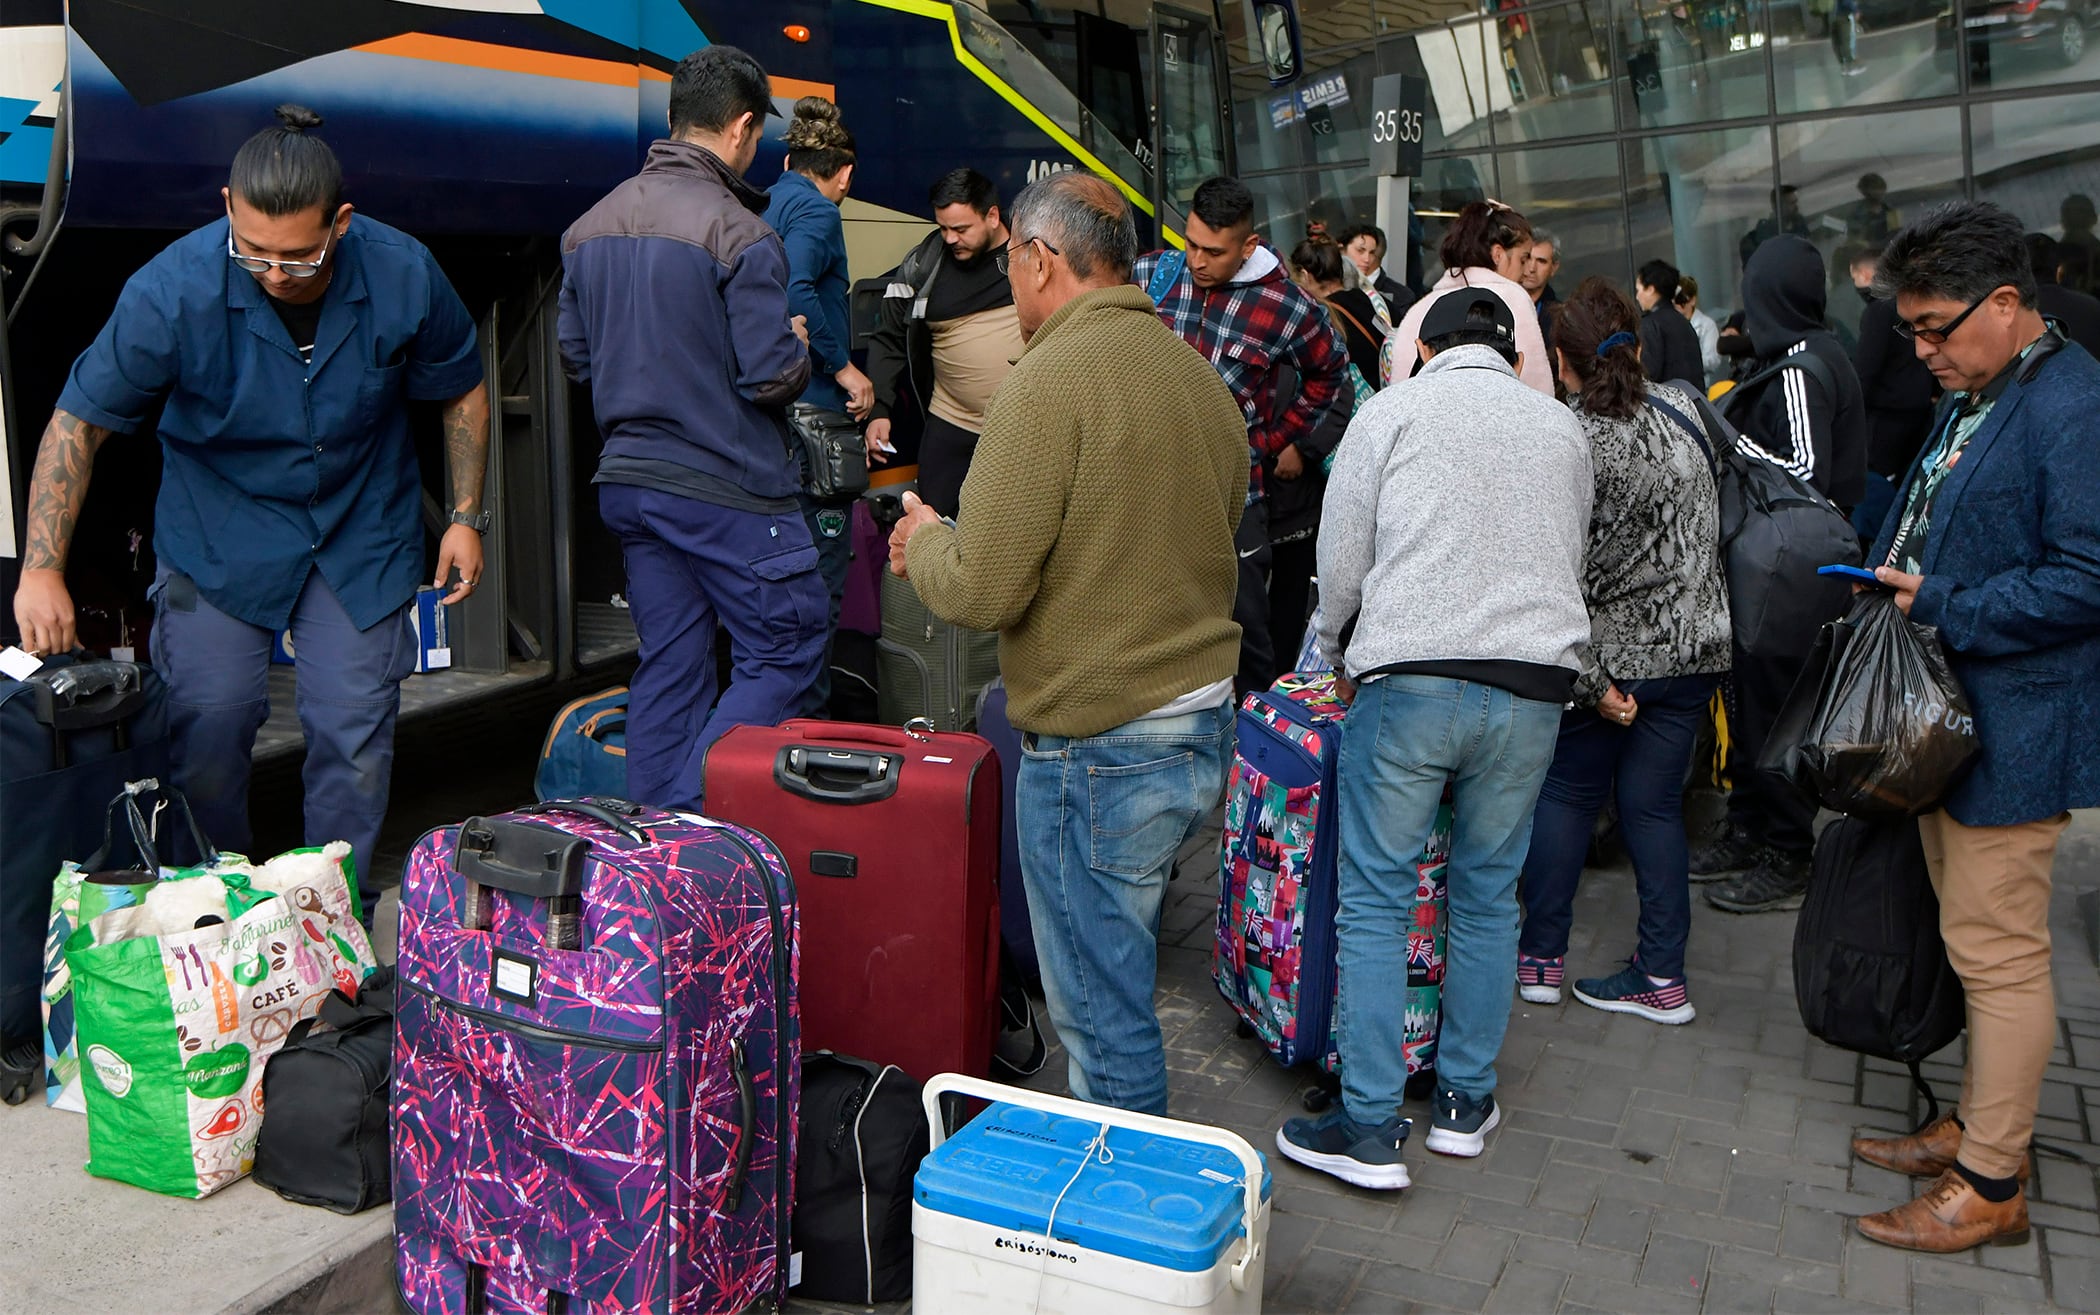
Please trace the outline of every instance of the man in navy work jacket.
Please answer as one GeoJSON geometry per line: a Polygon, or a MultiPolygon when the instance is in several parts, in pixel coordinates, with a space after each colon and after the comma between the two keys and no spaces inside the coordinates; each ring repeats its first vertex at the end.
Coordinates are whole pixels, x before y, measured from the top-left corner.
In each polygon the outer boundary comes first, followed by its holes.
{"type": "Polygon", "coordinates": [[[1973,708],[1982,750],[1973,772],[1919,824],[1949,958],[1967,993],[1968,1046],[1959,1109],[1907,1138],[1854,1140],[1854,1152],[1871,1163],[1935,1181],[1917,1201],[1859,1220],[1861,1233],[1890,1245],[1940,1253],[2027,1236],[2029,1221],[2023,1189],[2041,1084],[2057,1037],[2048,919],[2053,859],[2071,809],[2100,804],[2100,756],[2090,731],[2100,714],[2100,424],[2100,363],[2044,323],[2019,221],[1997,205],[1967,202],[1944,206],[1894,236],[1883,253],[1876,290],[1896,298],[1898,324],[1947,395],[1871,555],[1878,577],[1914,621],[1934,626],[1973,708]]]}
{"type": "Polygon", "coordinates": [[[824,663],[829,601],[801,504],[800,466],[788,443],[783,409],[803,391],[811,369],[805,328],[789,314],[782,240],[760,219],[768,197],[745,181],[772,105],[765,71],[743,51],[717,44],[688,55],[675,72],[669,98],[670,138],[653,142],[643,170],[594,206],[564,236],[559,341],[571,378],[591,386],[604,449],[596,479],[604,522],[621,538],[640,653],[630,695],[627,768],[631,796],[662,807],[699,807],[703,758],[714,740],[735,724],[771,725],[800,710],[824,663]],[[714,643],[718,623],[730,632],[733,681],[717,706],[714,643]]]}
{"type": "Polygon", "coordinates": [[[247,800],[253,739],[265,718],[272,632],[289,626],[295,636],[298,712],[305,734],[305,840],[351,842],[360,874],[368,874],[388,799],[400,686],[418,656],[408,608],[424,572],[421,489],[405,403],[442,400],[453,525],[441,539],[434,582],[459,577],[446,602],[467,597],[482,570],[488,406],[473,320],[423,245],[341,202],[342,171],[311,110],[282,106],[282,126],[259,132],[236,153],[225,195],[228,216],[175,241],[129,280],[109,321],[75,366],[43,437],[32,487],[15,615],[29,649],[62,654],[75,643],[74,614],[62,572],[97,450],[111,432],[133,432],[164,403],[158,426],[165,464],[156,510],[153,661],[168,683],[175,780],[213,841],[237,852],[251,847],[247,800]]]}

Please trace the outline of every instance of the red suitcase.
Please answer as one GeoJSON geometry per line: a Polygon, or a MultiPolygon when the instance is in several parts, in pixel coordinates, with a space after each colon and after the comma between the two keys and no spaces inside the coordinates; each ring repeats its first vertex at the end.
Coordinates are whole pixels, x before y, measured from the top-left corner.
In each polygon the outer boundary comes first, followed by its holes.
{"type": "Polygon", "coordinates": [[[775,843],[794,870],[801,924],[800,1028],[805,1052],[828,1049],[898,1066],[921,1083],[944,1071],[987,1076],[998,1018],[1001,774],[992,747],[977,734],[910,731],[844,722],[790,721],[777,727],[739,726],[714,743],[705,759],[703,793],[709,815],[759,831],[775,843]]]}

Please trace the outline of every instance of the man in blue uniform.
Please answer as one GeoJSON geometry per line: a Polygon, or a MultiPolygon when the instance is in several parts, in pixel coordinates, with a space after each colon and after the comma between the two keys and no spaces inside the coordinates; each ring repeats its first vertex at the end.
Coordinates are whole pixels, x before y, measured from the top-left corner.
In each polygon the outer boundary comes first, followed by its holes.
{"type": "Polygon", "coordinates": [[[75,366],[42,440],[32,485],[15,615],[27,649],[66,653],[77,638],[63,568],[98,448],[112,432],[134,432],[159,408],[164,471],[156,510],[153,661],[168,683],[175,778],[213,841],[237,852],[251,847],[247,799],[253,741],[268,712],[267,677],[273,632],[290,626],[296,639],[298,711],[305,734],[305,840],[351,842],[360,874],[368,872],[388,800],[400,682],[414,669],[416,646],[409,610],[423,572],[420,482],[405,409],[410,400],[442,400],[453,524],[441,541],[433,582],[458,576],[445,601],[467,597],[482,570],[488,406],[473,322],[428,250],[342,202],[342,168],[327,144],[307,133],[321,118],[298,106],[279,107],[281,126],[258,133],[237,152],[224,194],[228,216],[176,241],[130,279],[110,320],[75,366]]]}

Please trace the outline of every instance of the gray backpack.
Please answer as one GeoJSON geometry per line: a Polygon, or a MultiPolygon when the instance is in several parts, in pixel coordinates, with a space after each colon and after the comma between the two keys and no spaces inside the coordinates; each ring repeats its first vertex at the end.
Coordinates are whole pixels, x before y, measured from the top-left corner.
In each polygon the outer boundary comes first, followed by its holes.
{"type": "MultiPolygon", "coordinates": [[[[1720,547],[1736,648],[1756,657],[1795,658],[1807,656],[1821,626],[1845,612],[1851,587],[1843,578],[1818,575],[1819,568],[1832,564],[1858,565],[1862,554],[1858,538],[1845,514],[1809,484],[1774,464],[1741,451],[1738,432],[1700,396],[1680,391],[1699,419],[1659,396],[1661,389],[1650,391],[1649,400],[1686,430],[1706,453],[1719,495],[1720,547]]],[[[1778,368],[1808,368],[1813,358],[1802,352],[1778,368]]]]}

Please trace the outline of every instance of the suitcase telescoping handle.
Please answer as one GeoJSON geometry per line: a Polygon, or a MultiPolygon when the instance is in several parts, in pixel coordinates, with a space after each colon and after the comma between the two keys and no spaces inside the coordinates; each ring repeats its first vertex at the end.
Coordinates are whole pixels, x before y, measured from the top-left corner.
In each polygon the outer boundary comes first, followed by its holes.
{"type": "Polygon", "coordinates": [[[120,725],[142,709],[146,699],[142,672],[137,663],[112,661],[77,662],[32,676],[27,683],[32,687],[35,719],[58,733],[120,725]]]}
{"type": "Polygon", "coordinates": [[[1250,1271],[1260,1252],[1256,1226],[1261,1204],[1263,1162],[1246,1140],[1224,1129],[1122,1110],[953,1073],[934,1076],[923,1088],[922,1101],[931,1130],[930,1149],[939,1147],[947,1136],[939,1102],[941,1095],[956,1093],[998,1103],[1018,1105],[1090,1123],[1128,1129],[1182,1141],[1210,1145],[1226,1150],[1241,1163],[1246,1250],[1231,1269],[1230,1280],[1236,1290],[1246,1292],[1250,1271]]]}
{"type": "Polygon", "coordinates": [[[806,799],[822,803],[863,804],[888,799],[897,791],[903,755],[858,749],[843,749],[821,744],[788,744],[777,751],[773,778],[781,788],[806,799]]]}
{"type": "Polygon", "coordinates": [[[497,888],[548,902],[546,942],[551,949],[579,949],[581,938],[581,901],[591,841],[537,822],[473,817],[461,826],[452,865],[466,882],[460,924],[468,930],[487,930],[492,909],[485,891],[497,888]]]}

